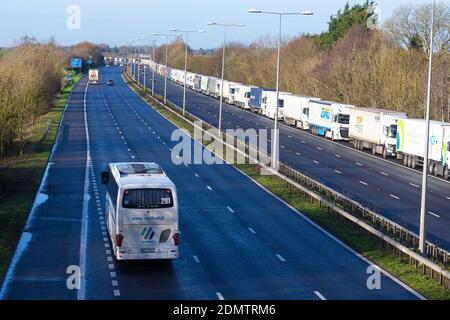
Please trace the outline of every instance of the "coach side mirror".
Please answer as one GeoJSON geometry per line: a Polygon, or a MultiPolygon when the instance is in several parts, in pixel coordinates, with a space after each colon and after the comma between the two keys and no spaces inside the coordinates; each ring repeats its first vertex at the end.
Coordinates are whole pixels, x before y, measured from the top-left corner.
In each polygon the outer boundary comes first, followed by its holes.
{"type": "Polygon", "coordinates": [[[104,185],[108,184],[109,180],[109,172],[107,171],[105,171],[101,173],[101,178],[102,184],[106,184],[104,185]]]}

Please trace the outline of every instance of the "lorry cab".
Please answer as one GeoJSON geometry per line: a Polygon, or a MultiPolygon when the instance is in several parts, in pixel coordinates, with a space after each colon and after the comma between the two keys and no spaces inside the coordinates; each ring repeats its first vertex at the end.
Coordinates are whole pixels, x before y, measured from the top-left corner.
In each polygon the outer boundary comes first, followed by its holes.
{"type": "Polygon", "coordinates": [[[178,228],[178,205],[177,192],[174,184],[156,163],[141,163],[110,163],[106,171],[102,172],[102,182],[106,187],[106,222],[112,245],[114,254],[117,260],[169,259],[178,258],[179,233],[178,228]]]}

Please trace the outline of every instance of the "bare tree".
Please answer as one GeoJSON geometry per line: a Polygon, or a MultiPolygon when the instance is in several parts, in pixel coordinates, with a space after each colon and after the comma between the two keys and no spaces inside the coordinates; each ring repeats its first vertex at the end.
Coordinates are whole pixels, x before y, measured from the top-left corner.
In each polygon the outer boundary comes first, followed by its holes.
{"type": "MultiPolygon", "coordinates": [[[[410,4],[399,7],[394,13],[393,16],[386,21],[384,27],[389,39],[404,48],[413,49],[422,49],[427,57],[429,54],[430,48],[429,48],[431,28],[431,16],[432,4],[424,4],[417,6],[410,4]]],[[[434,35],[435,45],[434,49],[436,53],[441,54],[450,50],[450,4],[442,2],[436,4],[435,14],[434,35]]]]}

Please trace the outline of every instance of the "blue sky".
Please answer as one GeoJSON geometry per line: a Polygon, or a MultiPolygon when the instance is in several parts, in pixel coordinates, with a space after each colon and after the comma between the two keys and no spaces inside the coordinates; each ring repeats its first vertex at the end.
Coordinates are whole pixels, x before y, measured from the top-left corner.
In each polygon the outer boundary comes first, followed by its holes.
{"type": "MultiPolygon", "coordinates": [[[[326,29],[329,16],[345,5],[346,0],[323,0],[307,1],[285,0],[151,0],[128,0],[124,1],[106,0],[2,0],[0,4],[0,46],[9,46],[24,35],[34,36],[40,40],[48,39],[53,36],[58,43],[66,45],[86,40],[118,45],[129,39],[144,35],[150,35],[154,32],[167,33],[171,27],[193,29],[206,29],[206,34],[192,35],[189,44],[194,48],[211,48],[220,46],[222,39],[222,32],[219,28],[206,26],[207,21],[215,21],[223,23],[245,23],[245,27],[232,29],[229,33],[229,40],[247,43],[266,35],[275,34],[277,27],[277,18],[273,16],[246,13],[248,8],[279,11],[306,10],[314,11],[315,15],[311,17],[290,16],[283,19],[283,35],[292,36],[302,33],[319,33],[326,29]],[[71,5],[77,5],[81,10],[81,29],[67,29],[67,8],[71,5]]],[[[382,21],[391,16],[394,9],[403,4],[428,2],[425,0],[378,0],[382,21]]],[[[363,2],[364,0],[349,0],[350,4],[363,2]]]]}

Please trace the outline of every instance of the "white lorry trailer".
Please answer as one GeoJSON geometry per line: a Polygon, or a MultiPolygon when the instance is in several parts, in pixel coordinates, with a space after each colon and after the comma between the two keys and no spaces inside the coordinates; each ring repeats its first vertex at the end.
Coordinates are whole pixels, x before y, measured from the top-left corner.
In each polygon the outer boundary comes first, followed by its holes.
{"type": "Polygon", "coordinates": [[[89,84],[99,84],[99,70],[97,69],[90,69],[88,73],[88,80],[89,84]]]}
{"type": "Polygon", "coordinates": [[[308,114],[309,116],[309,104],[308,104],[310,100],[320,100],[320,98],[308,97],[297,95],[291,94],[293,95],[286,95],[284,98],[284,105],[283,109],[284,121],[287,125],[293,126],[305,130],[309,130],[308,114]]]}
{"type": "Polygon", "coordinates": [[[398,119],[407,119],[407,114],[403,112],[399,112],[374,108],[368,108],[354,107],[350,109],[350,116],[349,137],[352,141],[354,147],[359,150],[370,149],[374,155],[376,154],[380,154],[385,158],[388,156],[396,157],[396,147],[397,125],[398,119]]]}
{"type": "Polygon", "coordinates": [[[426,121],[422,119],[399,119],[397,123],[397,151],[400,157],[403,157],[403,165],[413,168],[419,166],[423,166],[425,147],[425,143],[429,142],[429,153],[428,172],[436,176],[442,176],[447,180],[449,176],[450,158],[450,123],[446,123],[434,121],[430,121],[430,132],[428,140],[425,138],[426,134],[426,121]]]}
{"type": "MultiPolygon", "coordinates": [[[[276,110],[277,104],[277,92],[272,90],[268,91],[263,91],[262,96],[261,110],[261,114],[271,119],[275,119],[276,110]]],[[[284,98],[292,93],[283,92],[279,92],[278,105],[278,120],[283,120],[284,118],[283,114],[284,98]]]]}
{"type": "Polygon", "coordinates": [[[323,136],[332,140],[340,140],[347,141],[349,140],[348,136],[350,116],[350,109],[354,106],[350,105],[342,104],[330,101],[325,101],[311,100],[308,102],[309,108],[309,115],[308,119],[311,132],[316,135],[323,136]]]}
{"type": "Polygon", "coordinates": [[[233,100],[234,98],[234,104],[239,107],[244,109],[249,110],[251,109],[249,104],[250,98],[250,94],[252,86],[244,85],[245,84],[240,84],[234,87],[234,95],[233,100]]]}

